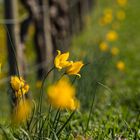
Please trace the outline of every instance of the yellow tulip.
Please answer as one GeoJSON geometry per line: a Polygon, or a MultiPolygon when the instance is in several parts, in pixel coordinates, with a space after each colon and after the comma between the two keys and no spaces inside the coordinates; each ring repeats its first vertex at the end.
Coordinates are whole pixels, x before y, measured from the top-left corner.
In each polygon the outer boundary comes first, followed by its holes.
{"type": "Polygon", "coordinates": [[[66,73],[70,75],[76,75],[80,77],[81,75],[79,73],[81,69],[84,65],[82,61],[78,61],[73,63],[67,68],[66,73]]]}
{"type": "Polygon", "coordinates": [[[74,110],[79,106],[79,102],[77,100],[75,96],[75,90],[74,86],[71,85],[69,81],[69,80],[64,77],[65,78],[63,78],[59,81],[53,85],[51,85],[48,89],[48,93],[47,91],[49,101],[53,107],[57,108],[66,109],[74,110]]]}
{"type": "Polygon", "coordinates": [[[17,97],[21,97],[26,94],[28,93],[29,89],[29,85],[26,84],[26,85],[17,91],[15,91],[16,98],[17,97]]]}
{"type": "Polygon", "coordinates": [[[28,93],[29,89],[29,85],[25,83],[24,79],[21,77],[20,78],[17,76],[12,76],[11,79],[11,81],[10,81],[12,89],[15,91],[15,95],[16,97],[20,97],[23,96],[23,95],[28,93]]]}
{"type": "Polygon", "coordinates": [[[60,71],[63,67],[64,68],[68,66],[73,62],[71,61],[69,62],[68,60],[69,56],[69,52],[61,54],[61,51],[58,50],[57,53],[58,51],[58,55],[56,56],[54,61],[55,67],[59,69],[60,71]]]}
{"type": "Polygon", "coordinates": [[[13,89],[13,90],[17,91],[24,86],[24,81],[21,76],[20,78],[17,76],[13,76],[12,75],[11,80],[10,82],[13,89]]]}
{"type": "Polygon", "coordinates": [[[122,61],[118,61],[116,66],[118,70],[123,71],[124,71],[125,67],[125,63],[122,61]]]}
{"type": "Polygon", "coordinates": [[[118,39],[118,35],[116,31],[110,30],[112,31],[109,31],[106,35],[107,42],[108,41],[116,41],[118,39]]]}
{"type": "Polygon", "coordinates": [[[108,51],[109,48],[106,42],[101,42],[99,46],[100,50],[104,52],[108,51]]]}
{"type": "Polygon", "coordinates": [[[113,19],[112,13],[112,9],[108,9],[110,8],[106,9],[105,8],[103,17],[100,18],[99,23],[101,26],[111,23],[113,19]]]}

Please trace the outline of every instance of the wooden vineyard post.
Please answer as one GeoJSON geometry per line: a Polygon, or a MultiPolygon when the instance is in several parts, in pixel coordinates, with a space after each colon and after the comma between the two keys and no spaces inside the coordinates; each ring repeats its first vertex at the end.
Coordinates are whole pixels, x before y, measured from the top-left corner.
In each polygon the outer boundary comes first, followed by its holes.
{"type": "Polygon", "coordinates": [[[51,68],[53,65],[53,57],[54,59],[53,52],[53,47],[52,43],[51,30],[50,20],[49,7],[48,1],[44,0],[42,0],[43,10],[42,15],[43,13],[43,21],[44,35],[45,39],[46,53],[46,58],[47,66],[46,64],[47,69],[51,69],[51,68]]]}
{"type": "Polygon", "coordinates": [[[4,0],[5,12],[6,24],[7,40],[8,57],[9,65],[9,74],[11,75],[15,75],[19,72],[17,72],[16,60],[17,60],[18,67],[20,74],[23,74],[23,51],[22,46],[20,46],[19,29],[18,22],[17,17],[18,19],[18,13],[17,0],[4,0]],[[16,59],[15,61],[15,56],[16,54],[16,59]],[[15,50],[15,55],[14,56],[14,52],[15,50]]]}

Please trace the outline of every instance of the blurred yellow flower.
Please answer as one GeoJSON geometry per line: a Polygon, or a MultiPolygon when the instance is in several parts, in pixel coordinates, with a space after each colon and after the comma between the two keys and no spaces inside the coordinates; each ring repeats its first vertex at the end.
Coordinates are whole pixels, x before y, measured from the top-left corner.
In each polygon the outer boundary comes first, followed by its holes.
{"type": "Polygon", "coordinates": [[[121,10],[117,12],[116,16],[118,20],[124,20],[125,18],[125,12],[122,10],[121,10]]]}
{"type": "Polygon", "coordinates": [[[118,55],[119,51],[120,50],[116,47],[112,47],[111,49],[111,53],[113,56],[118,55]]]}
{"type": "Polygon", "coordinates": [[[75,110],[77,107],[78,109],[79,103],[75,96],[75,90],[74,86],[71,85],[69,81],[69,80],[64,77],[65,78],[63,78],[55,84],[50,86],[48,89],[48,93],[47,91],[49,101],[51,104],[53,106],[57,108],[66,109],[75,110]]]}
{"type": "Polygon", "coordinates": [[[1,62],[0,64],[0,73],[1,71],[1,62]]]}
{"type": "Polygon", "coordinates": [[[127,2],[127,0],[117,0],[118,5],[122,6],[126,6],[127,2]]]}
{"type": "Polygon", "coordinates": [[[108,9],[110,8],[104,10],[104,12],[103,17],[100,18],[99,23],[99,24],[103,26],[104,25],[111,23],[113,19],[112,10],[113,9],[108,9]]]}
{"type": "Polygon", "coordinates": [[[63,67],[64,68],[68,66],[73,62],[69,61],[68,60],[69,56],[69,52],[61,54],[61,51],[58,50],[57,53],[58,51],[58,55],[56,56],[54,61],[55,67],[59,69],[60,71],[63,67]]]}
{"type": "Polygon", "coordinates": [[[24,81],[22,77],[19,78],[18,76],[12,76],[11,79],[10,84],[11,82],[11,88],[12,86],[13,90],[17,91],[23,87],[24,85],[24,81]]]}
{"type": "Polygon", "coordinates": [[[27,100],[25,100],[21,99],[18,103],[17,105],[14,109],[12,115],[12,120],[13,124],[18,124],[22,123],[27,120],[31,112],[32,107],[31,106],[31,101],[27,100]]]}
{"type": "Polygon", "coordinates": [[[108,44],[105,42],[101,42],[99,46],[100,50],[104,52],[108,51],[109,49],[108,44]]]}
{"type": "Polygon", "coordinates": [[[124,71],[125,67],[125,63],[122,61],[118,61],[116,66],[118,70],[123,71],[124,71]]]}
{"type": "Polygon", "coordinates": [[[116,31],[110,30],[112,31],[109,31],[106,35],[107,42],[108,41],[116,41],[118,39],[118,35],[116,31]]]}
{"type": "Polygon", "coordinates": [[[12,88],[15,92],[16,97],[20,97],[23,96],[23,95],[28,93],[29,89],[29,85],[25,83],[24,79],[21,77],[20,78],[17,76],[12,76],[11,79],[10,84],[11,82],[11,86],[12,88]]]}
{"type": "Polygon", "coordinates": [[[76,75],[80,77],[81,75],[79,73],[81,69],[84,65],[82,61],[78,61],[73,63],[68,67],[67,66],[66,72],[67,74],[72,75],[76,75]]]}

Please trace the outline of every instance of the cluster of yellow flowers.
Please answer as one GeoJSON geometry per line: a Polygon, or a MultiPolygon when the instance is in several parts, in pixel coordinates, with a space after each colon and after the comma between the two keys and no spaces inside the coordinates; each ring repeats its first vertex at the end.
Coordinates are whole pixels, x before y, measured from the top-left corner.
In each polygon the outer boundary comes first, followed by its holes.
{"type": "Polygon", "coordinates": [[[25,83],[24,79],[21,77],[16,76],[12,76],[11,79],[10,84],[11,82],[11,86],[15,93],[16,98],[17,97],[21,97],[26,94],[28,93],[29,89],[29,85],[25,83]]]}
{"type": "Polygon", "coordinates": [[[71,85],[69,80],[67,79],[69,78],[65,78],[65,77],[63,78],[53,85],[51,85],[48,89],[48,93],[47,91],[48,95],[49,101],[51,104],[53,106],[57,108],[63,109],[67,109],[74,110],[79,107],[79,101],[76,99],[75,94],[75,90],[74,86],[71,85]]]}
{"type": "MultiPolygon", "coordinates": [[[[75,94],[75,90],[74,86],[71,85],[69,79],[65,77],[62,77],[58,82],[54,84],[49,87],[47,92],[49,101],[53,107],[54,106],[55,108],[66,109],[74,110],[77,109],[79,106],[79,101],[76,99],[75,94]]],[[[65,69],[65,74],[70,75],[76,75],[80,77],[81,75],[79,73],[81,69],[84,65],[82,61],[77,61],[75,62],[67,60],[69,59],[69,52],[64,53],[60,53],[62,52],[58,50],[58,55],[55,57],[54,62],[55,67],[60,71],[60,70],[65,69]]]]}
{"type": "Polygon", "coordinates": [[[68,61],[69,56],[69,52],[68,52],[61,54],[61,51],[58,50],[58,52],[57,50],[58,54],[55,58],[54,62],[55,66],[58,70],[60,70],[64,68],[66,68],[66,74],[71,75],[75,75],[80,76],[79,72],[84,65],[82,61],[72,62],[74,61],[68,61]]]}
{"type": "Polygon", "coordinates": [[[19,124],[25,121],[29,116],[31,112],[31,104],[30,100],[27,99],[23,96],[28,93],[29,89],[29,86],[22,77],[14,76],[12,76],[10,82],[12,88],[14,93],[15,93],[15,95],[17,99],[15,106],[13,110],[12,116],[12,120],[13,124],[19,124]]]}
{"type": "MultiPolygon", "coordinates": [[[[117,4],[120,6],[118,11],[116,12],[111,9],[112,8],[107,8],[104,10],[102,15],[100,19],[99,18],[99,23],[101,26],[105,25],[103,26],[111,24],[111,28],[109,30],[106,34],[104,40],[100,42],[99,47],[99,48],[102,52],[106,52],[111,51],[109,52],[113,55],[111,56],[116,56],[118,55],[120,51],[118,47],[113,45],[113,42],[116,42],[118,40],[119,36],[116,30],[117,29],[119,29],[120,25],[120,21],[124,20],[126,16],[125,12],[123,8],[127,4],[127,0],[116,0],[117,4]],[[112,47],[109,46],[111,45],[112,47]],[[115,13],[115,17],[114,15],[115,13]]],[[[125,65],[123,61],[119,60],[116,64],[116,68],[121,71],[124,71],[125,67],[125,65]]]]}

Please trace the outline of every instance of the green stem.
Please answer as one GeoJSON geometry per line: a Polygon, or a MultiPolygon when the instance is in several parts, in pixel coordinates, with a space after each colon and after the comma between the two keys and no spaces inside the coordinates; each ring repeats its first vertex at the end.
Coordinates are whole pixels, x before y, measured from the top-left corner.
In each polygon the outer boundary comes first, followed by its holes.
{"type": "MultiPolygon", "coordinates": [[[[95,98],[95,96],[97,89],[98,86],[96,86],[95,91],[92,98],[92,101],[90,109],[89,116],[88,118],[86,127],[85,132],[86,133],[88,129],[90,120],[91,118],[91,116],[94,104],[95,98]]],[[[97,82],[96,84],[98,84],[97,82]]]]}
{"type": "Polygon", "coordinates": [[[56,134],[58,136],[68,123],[71,119],[76,111],[75,109],[71,114],[67,120],[59,130],[56,134]]]}
{"type": "Polygon", "coordinates": [[[42,81],[41,90],[40,92],[41,96],[40,94],[40,99],[39,103],[40,103],[38,107],[40,113],[41,113],[42,105],[43,92],[45,81],[49,74],[53,71],[55,67],[52,67],[47,73],[44,77],[42,81]]]}

